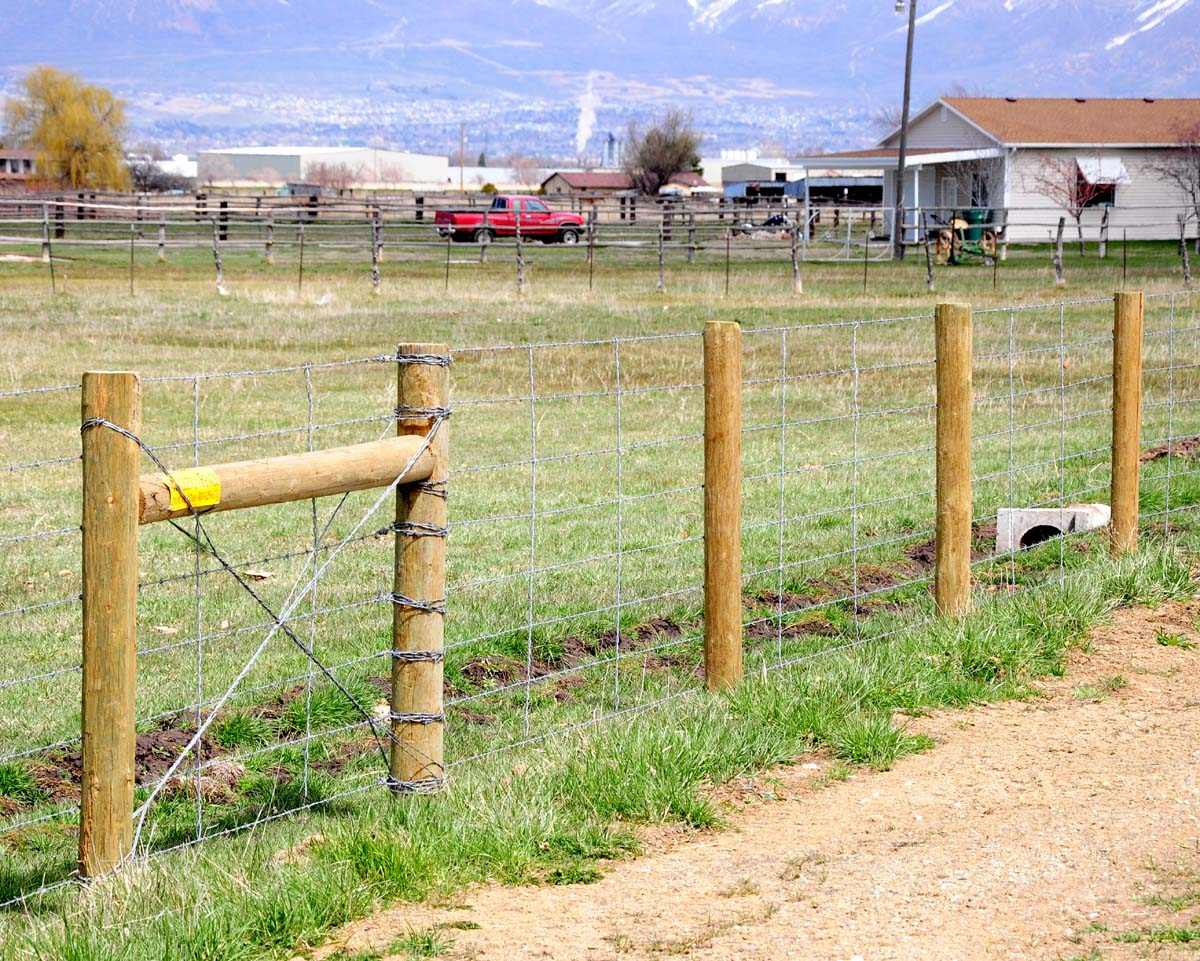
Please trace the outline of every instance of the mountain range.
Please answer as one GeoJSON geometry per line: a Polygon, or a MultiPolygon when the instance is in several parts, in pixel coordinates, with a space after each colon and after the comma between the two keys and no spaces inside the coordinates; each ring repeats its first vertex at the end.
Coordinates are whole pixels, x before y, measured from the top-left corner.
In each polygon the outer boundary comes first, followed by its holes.
{"type": "MultiPolygon", "coordinates": [[[[601,152],[605,133],[673,104],[690,109],[708,134],[707,148],[748,146],[767,141],[785,148],[858,145],[872,140],[869,117],[900,102],[907,17],[888,0],[451,0],[443,4],[383,0],[44,0],[9,7],[0,25],[0,83],[9,89],[33,63],[51,63],[113,88],[130,102],[132,123],[139,131],[190,145],[254,138],[383,142],[416,149],[456,148],[460,122],[471,129],[471,149],[520,150],[568,156],[601,152]]],[[[913,101],[917,106],[947,90],[1006,96],[1184,96],[1200,94],[1200,0],[918,0],[913,101]]]]}

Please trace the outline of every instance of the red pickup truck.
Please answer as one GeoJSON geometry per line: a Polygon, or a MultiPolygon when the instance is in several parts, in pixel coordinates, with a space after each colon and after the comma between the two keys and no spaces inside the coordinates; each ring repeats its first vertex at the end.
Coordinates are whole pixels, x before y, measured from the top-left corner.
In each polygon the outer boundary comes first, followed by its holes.
{"type": "Polygon", "coordinates": [[[584,229],[584,218],[577,214],[553,211],[538,197],[521,195],[497,195],[488,210],[438,210],[435,215],[435,228],[440,236],[451,236],[455,242],[489,243],[497,237],[514,237],[519,223],[522,238],[539,239],[546,243],[577,244],[584,229]]]}

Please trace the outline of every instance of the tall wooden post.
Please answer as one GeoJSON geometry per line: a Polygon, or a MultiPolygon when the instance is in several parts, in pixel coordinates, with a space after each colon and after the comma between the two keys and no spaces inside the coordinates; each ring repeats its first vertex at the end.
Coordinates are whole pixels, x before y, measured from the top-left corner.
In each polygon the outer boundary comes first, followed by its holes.
{"type": "Polygon", "coordinates": [[[706,687],[711,691],[731,688],[742,679],[741,528],[741,504],[742,358],[740,325],[734,322],[710,321],[704,327],[704,397],[705,401],[704,478],[705,561],[704,602],[705,633],[704,650],[706,687]]]}
{"type": "Polygon", "coordinates": [[[1056,286],[1065,286],[1065,279],[1063,267],[1063,238],[1065,226],[1065,218],[1060,216],[1057,228],[1053,260],[1055,275],[1055,282],[1056,286]]]}
{"type": "Polygon", "coordinates": [[[937,413],[936,422],[936,497],[935,598],[938,609],[943,615],[960,616],[970,609],[970,551],[972,504],[971,458],[972,418],[972,312],[968,304],[938,304],[935,316],[937,413]]]}
{"type": "Polygon", "coordinates": [[[523,296],[525,283],[524,276],[524,264],[523,241],[519,214],[516,219],[515,228],[516,270],[517,292],[519,296],[523,296]]]}
{"type": "MultiPolygon", "coordinates": [[[[390,772],[393,790],[400,792],[440,788],[444,772],[443,741],[444,716],[443,687],[444,613],[446,600],[445,535],[447,521],[448,425],[443,419],[430,445],[436,464],[426,483],[398,488],[396,514],[392,686],[391,700],[393,741],[391,748],[390,772]]],[[[448,403],[448,348],[443,344],[403,344],[398,347],[397,431],[401,435],[426,435],[448,403]]]]}
{"type": "Polygon", "coordinates": [[[47,205],[43,204],[42,212],[43,214],[42,233],[41,256],[43,263],[50,263],[50,238],[49,213],[47,205]]]}
{"type": "Polygon", "coordinates": [[[1110,548],[1114,557],[1136,549],[1139,517],[1139,488],[1144,296],[1141,292],[1119,292],[1114,297],[1112,464],[1111,494],[1110,548]]]}
{"type": "Polygon", "coordinates": [[[166,260],[165,246],[166,244],[166,214],[163,210],[160,214],[158,229],[158,235],[157,258],[160,263],[166,260]]]}
{"type": "Polygon", "coordinates": [[[793,277],[793,294],[799,297],[803,292],[803,286],[799,263],[798,236],[799,224],[793,226],[790,232],[790,246],[791,262],[793,277]]]}
{"type": "Polygon", "coordinates": [[[656,292],[660,294],[665,294],[665,233],[663,223],[660,221],[658,229],[658,241],[657,245],[658,261],[658,276],[656,288],[656,292]]]}
{"type": "Polygon", "coordinates": [[[379,216],[377,210],[371,221],[371,246],[372,268],[372,293],[377,296],[381,293],[380,284],[379,239],[379,216]]]}
{"type": "MultiPolygon", "coordinates": [[[[79,867],[82,877],[93,878],[110,871],[131,852],[134,791],[136,636],[140,451],[136,442],[104,426],[93,425],[82,433],[83,504],[82,517],[83,626],[82,631],[82,756],[79,867]]],[[[129,372],[85,372],[82,387],[82,415],[84,423],[100,418],[137,435],[141,428],[141,385],[137,374],[129,372]]]]}
{"type": "Polygon", "coordinates": [[[274,227],[273,214],[268,214],[266,228],[265,251],[265,261],[268,266],[274,265],[274,256],[273,252],[274,244],[274,227]]]}

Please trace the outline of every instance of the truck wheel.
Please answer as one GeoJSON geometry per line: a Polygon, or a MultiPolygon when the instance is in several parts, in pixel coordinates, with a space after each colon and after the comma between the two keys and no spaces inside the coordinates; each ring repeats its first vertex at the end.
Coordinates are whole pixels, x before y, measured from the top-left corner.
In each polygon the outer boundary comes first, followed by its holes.
{"type": "Polygon", "coordinates": [[[559,235],[559,242],[565,245],[578,245],[580,236],[577,228],[564,228],[559,235]]]}
{"type": "Polygon", "coordinates": [[[481,245],[486,245],[492,243],[495,238],[494,232],[489,228],[480,228],[475,231],[473,238],[474,242],[481,245]]]}

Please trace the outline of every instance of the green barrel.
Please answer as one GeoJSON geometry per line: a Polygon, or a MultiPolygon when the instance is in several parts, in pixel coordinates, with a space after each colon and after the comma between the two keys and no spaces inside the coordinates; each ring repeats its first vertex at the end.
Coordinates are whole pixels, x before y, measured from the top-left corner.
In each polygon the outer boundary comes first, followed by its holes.
{"type": "Polygon", "coordinates": [[[963,219],[967,222],[968,226],[965,232],[965,240],[978,242],[982,238],[983,229],[982,225],[988,221],[990,212],[984,209],[970,208],[963,211],[963,219]]]}

